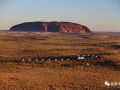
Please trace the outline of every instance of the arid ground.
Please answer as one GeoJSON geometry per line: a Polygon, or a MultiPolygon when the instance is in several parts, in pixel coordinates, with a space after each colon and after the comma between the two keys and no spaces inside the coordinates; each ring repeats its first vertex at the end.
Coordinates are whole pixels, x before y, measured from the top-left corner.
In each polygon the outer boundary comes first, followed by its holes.
{"type": "Polygon", "coordinates": [[[68,33],[50,33],[46,32],[42,33],[34,32],[13,32],[1,31],[0,34],[0,90],[120,90],[120,85],[113,85],[107,86],[103,83],[106,81],[110,82],[108,83],[115,82],[120,82],[120,33],[94,33],[90,34],[68,33]],[[37,61],[33,60],[33,59],[42,57],[61,56],[67,56],[76,55],[76,57],[79,53],[80,55],[87,54],[94,54],[99,56],[99,58],[86,60],[87,59],[77,61],[75,60],[69,60],[64,61],[58,60],[53,61],[47,60],[37,61]],[[25,61],[29,59],[32,59],[31,61],[25,61]]]}

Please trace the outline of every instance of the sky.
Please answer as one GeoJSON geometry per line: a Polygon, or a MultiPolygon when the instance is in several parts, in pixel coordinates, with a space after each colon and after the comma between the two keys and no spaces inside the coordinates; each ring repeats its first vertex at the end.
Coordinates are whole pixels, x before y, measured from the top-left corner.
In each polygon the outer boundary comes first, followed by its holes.
{"type": "Polygon", "coordinates": [[[21,23],[25,22],[44,21],[62,21],[73,22],[88,26],[92,31],[96,31],[115,32],[120,32],[120,0],[0,0],[0,30],[7,30],[12,26],[21,23]]]}

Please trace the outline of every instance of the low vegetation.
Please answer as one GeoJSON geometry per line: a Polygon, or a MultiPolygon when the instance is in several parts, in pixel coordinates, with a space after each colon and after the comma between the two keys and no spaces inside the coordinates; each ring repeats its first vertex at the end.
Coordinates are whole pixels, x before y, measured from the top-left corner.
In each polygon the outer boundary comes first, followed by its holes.
{"type": "Polygon", "coordinates": [[[48,33],[28,32],[0,32],[0,90],[119,90],[120,86],[105,86],[104,83],[105,81],[112,82],[120,82],[120,51],[119,47],[120,43],[120,34],[118,33],[97,33],[89,34],[67,33],[48,33]],[[90,58],[77,60],[75,59],[76,58],[68,60],[73,56],[78,56],[78,54],[81,55],[88,54],[92,55],[94,54],[100,57],[97,58],[90,58]],[[65,60],[61,60],[62,57],[65,60]]]}

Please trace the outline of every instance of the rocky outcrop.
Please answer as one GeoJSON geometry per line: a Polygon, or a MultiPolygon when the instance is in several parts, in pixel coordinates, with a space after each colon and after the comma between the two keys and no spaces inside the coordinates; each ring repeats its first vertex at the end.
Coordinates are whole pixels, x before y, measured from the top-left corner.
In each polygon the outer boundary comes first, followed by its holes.
{"type": "Polygon", "coordinates": [[[92,32],[88,29],[89,28],[85,26],[80,24],[69,22],[28,22],[20,24],[19,24],[11,27],[10,30],[11,31],[25,31],[40,32],[76,32],[84,33],[88,33],[92,32]]]}

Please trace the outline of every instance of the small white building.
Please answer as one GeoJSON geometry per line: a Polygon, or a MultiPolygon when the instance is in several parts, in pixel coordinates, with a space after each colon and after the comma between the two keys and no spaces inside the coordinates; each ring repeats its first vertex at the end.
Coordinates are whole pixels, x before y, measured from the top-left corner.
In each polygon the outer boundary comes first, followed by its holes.
{"type": "Polygon", "coordinates": [[[81,56],[80,58],[80,56],[76,59],[78,60],[85,59],[85,57],[81,56]]]}
{"type": "Polygon", "coordinates": [[[66,59],[69,61],[70,61],[70,59],[66,59]]]}
{"type": "Polygon", "coordinates": [[[31,62],[32,61],[29,57],[28,61],[31,62]]]}
{"type": "Polygon", "coordinates": [[[56,62],[58,59],[55,59],[56,62]]]}
{"type": "Polygon", "coordinates": [[[25,62],[25,59],[22,59],[22,62],[25,62]]]}
{"type": "Polygon", "coordinates": [[[40,60],[36,59],[34,60],[37,62],[40,60]]]}

